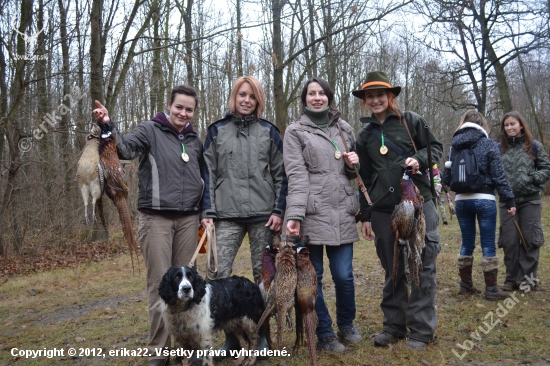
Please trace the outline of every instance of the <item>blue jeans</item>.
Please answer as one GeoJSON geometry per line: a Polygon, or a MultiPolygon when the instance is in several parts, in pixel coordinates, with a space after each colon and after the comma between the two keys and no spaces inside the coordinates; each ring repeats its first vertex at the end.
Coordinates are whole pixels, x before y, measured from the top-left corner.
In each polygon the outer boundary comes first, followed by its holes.
{"type": "Polygon", "coordinates": [[[334,331],[332,327],[332,320],[325,302],[322,289],[323,267],[323,248],[326,248],[327,255],[329,260],[329,266],[336,291],[336,308],[337,324],[340,329],[352,328],[356,313],[354,280],[352,263],[353,255],[353,244],[343,244],[339,246],[309,245],[307,246],[310,252],[310,258],[317,275],[318,287],[318,291],[315,308],[318,318],[318,325],[316,331],[318,339],[334,335],[334,331]]]}
{"type": "Polygon", "coordinates": [[[477,217],[480,233],[480,239],[483,256],[488,257],[496,257],[495,237],[497,210],[495,201],[484,199],[470,199],[468,200],[457,200],[455,203],[456,214],[462,234],[462,245],[460,255],[465,256],[472,256],[475,247],[476,229],[475,221],[477,217]]]}

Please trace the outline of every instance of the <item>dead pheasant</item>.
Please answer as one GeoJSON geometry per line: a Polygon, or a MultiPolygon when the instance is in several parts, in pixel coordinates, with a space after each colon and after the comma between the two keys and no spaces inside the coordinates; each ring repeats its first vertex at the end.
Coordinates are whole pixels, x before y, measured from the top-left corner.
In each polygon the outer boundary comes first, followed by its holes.
{"type": "Polygon", "coordinates": [[[265,320],[269,321],[269,317],[273,312],[277,311],[277,342],[279,347],[281,346],[285,329],[285,316],[294,304],[297,277],[295,253],[291,246],[283,244],[279,252],[276,256],[275,265],[276,273],[267,296],[266,307],[258,324],[256,331],[258,331],[265,320]]]}
{"type": "Polygon", "coordinates": [[[133,253],[137,253],[137,247],[132,224],[128,202],[128,187],[123,180],[122,175],[122,167],[117,152],[117,145],[115,136],[112,132],[109,123],[105,123],[103,117],[97,119],[97,123],[101,130],[99,149],[100,160],[105,174],[105,185],[104,189],[106,194],[114,203],[119,215],[122,225],[124,236],[128,243],[132,262],[132,268],[134,268],[133,253]]]}
{"type": "Polygon", "coordinates": [[[99,150],[100,130],[99,126],[94,125],[91,131],[86,138],[86,144],[78,163],[76,178],[84,203],[85,213],[85,224],[89,225],[88,212],[89,198],[92,197],[92,221],[95,222],[95,211],[97,206],[98,212],[102,225],[107,233],[108,230],[103,212],[102,202],[102,198],[104,183],[104,179],[103,170],[100,163],[99,150]]]}
{"type": "Polygon", "coordinates": [[[309,250],[304,247],[298,247],[296,255],[297,274],[296,297],[295,301],[296,325],[296,340],[294,350],[298,350],[303,344],[304,330],[306,331],[307,343],[309,351],[310,365],[315,366],[317,363],[315,335],[317,324],[317,315],[315,310],[315,306],[317,295],[317,275],[309,257],[309,250]]]}
{"type": "Polygon", "coordinates": [[[410,175],[410,170],[406,170],[401,180],[401,202],[396,205],[391,217],[391,229],[394,235],[394,253],[392,277],[392,282],[394,289],[399,263],[399,252],[405,248],[411,277],[416,287],[419,287],[419,273],[422,269],[422,261],[421,257],[426,229],[425,226],[425,218],[423,212],[423,206],[424,200],[418,189],[414,184],[410,175]]]}
{"type": "Polygon", "coordinates": [[[263,297],[265,302],[267,299],[267,294],[270,288],[276,272],[275,265],[275,259],[278,252],[281,240],[279,235],[275,235],[273,239],[273,243],[267,246],[264,250],[262,260],[262,273],[259,282],[259,286],[263,297]]]}

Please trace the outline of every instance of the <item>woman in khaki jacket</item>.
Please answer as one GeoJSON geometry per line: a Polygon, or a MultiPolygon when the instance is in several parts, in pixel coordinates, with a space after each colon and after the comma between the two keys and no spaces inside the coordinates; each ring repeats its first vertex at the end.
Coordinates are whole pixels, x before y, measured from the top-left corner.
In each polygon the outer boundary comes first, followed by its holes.
{"type": "Polygon", "coordinates": [[[349,180],[355,177],[354,164],[358,164],[359,160],[355,152],[346,152],[346,146],[353,149],[355,145],[355,138],[352,127],[340,118],[340,112],[334,107],[334,94],[327,82],[320,78],[313,78],[305,83],[301,96],[303,111],[301,116],[287,128],[284,140],[283,157],[288,180],[286,235],[308,235],[310,239],[309,249],[311,261],[316,271],[318,282],[318,293],[315,307],[319,322],[317,328],[318,347],[327,351],[341,353],[345,352],[345,346],[358,342],[361,338],[354,328],[353,323],[356,311],[352,261],[353,255],[353,243],[359,240],[354,214],[358,211],[358,202],[349,180]],[[332,328],[332,321],[325,303],[322,290],[323,264],[323,251],[325,247],[329,261],[329,265],[336,289],[336,310],[339,342],[332,328]]]}

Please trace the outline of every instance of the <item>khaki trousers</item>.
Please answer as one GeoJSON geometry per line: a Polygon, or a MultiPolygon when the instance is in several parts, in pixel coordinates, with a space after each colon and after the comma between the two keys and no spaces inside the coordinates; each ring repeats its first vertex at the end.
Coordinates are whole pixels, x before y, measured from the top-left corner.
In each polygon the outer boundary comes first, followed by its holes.
{"type": "Polygon", "coordinates": [[[165,328],[162,316],[163,302],[158,293],[158,287],[163,276],[171,266],[184,266],[188,265],[197,246],[199,214],[172,218],[163,216],[140,213],[138,229],[139,243],[145,261],[148,298],[148,309],[150,329],[150,338],[148,346],[150,359],[160,359],[165,358],[156,356],[156,349],[160,350],[166,347],[170,347],[170,336],[165,328]]]}

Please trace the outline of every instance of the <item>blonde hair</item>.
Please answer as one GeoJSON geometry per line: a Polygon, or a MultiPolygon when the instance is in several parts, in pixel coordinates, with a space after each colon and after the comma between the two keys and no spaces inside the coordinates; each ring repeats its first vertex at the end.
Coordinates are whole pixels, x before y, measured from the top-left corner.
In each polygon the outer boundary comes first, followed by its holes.
{"type": "Polygon", "coordinates": [[[252,76],[242,76],[237,79],[234,84],[232,88],[227,107],[231,113],[236,113],[236,102],[237,94],[242,84],[246,82],[250,85],[252,89],[257,102],[256,110],[255,111],[258,118],[260,118],[263,113],[265,109],[265,97],[264,90],[261,84],[257,79],[252,76]]]}
{"type": "Polygon", "coordinates": [[[459,130],[462,126],[464,123],[468,122],[475,123],[481,126],[486,132],[490,132],[490,129],[488,124],[485,118],[481,113],[474,109],[465,112],[463,115],[455,132],[459,130]]]}

